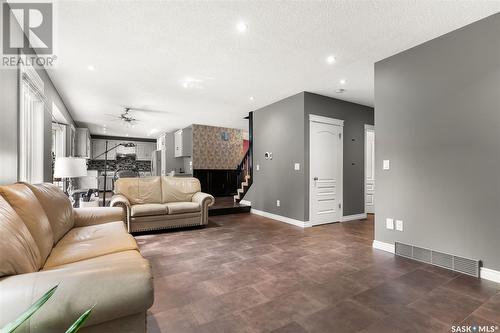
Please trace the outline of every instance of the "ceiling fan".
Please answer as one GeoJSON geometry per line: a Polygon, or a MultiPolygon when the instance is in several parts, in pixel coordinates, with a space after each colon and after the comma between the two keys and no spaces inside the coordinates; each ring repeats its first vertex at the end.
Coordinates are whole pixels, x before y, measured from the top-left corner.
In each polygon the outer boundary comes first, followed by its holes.
{"type": "Polygon", "coordinates": [[[109,114],[106,115],[114,118],[114,120],[118,120],[122,121],[122,123],[126,125],[131,126],[135,125],[136,122],[141,121],[135,117],[132,113],[139,112],[156,113],[160,113],[165,114],[169,112],[155,110],[136,108],[128,107],[124,107],[124,108],[123,112],[119,115],[109,114]]]}

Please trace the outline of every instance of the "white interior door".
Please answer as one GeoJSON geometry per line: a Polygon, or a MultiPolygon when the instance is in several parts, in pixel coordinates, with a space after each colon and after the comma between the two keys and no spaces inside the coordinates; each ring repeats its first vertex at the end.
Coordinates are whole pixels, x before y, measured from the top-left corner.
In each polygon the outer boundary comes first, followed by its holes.
{"type": "Polygon", "coordinates": [[[373,126],[369,125],[365,125],[365,213],[374,213],[375,207],[375,131],[373,126]]]}
{"type": "Polygon", "coordinates": [[[310,224],[315,225],[342,221],[342,174],[343,152],[343,121],[331,118],[310,115],[310,215],[310,224]]]}

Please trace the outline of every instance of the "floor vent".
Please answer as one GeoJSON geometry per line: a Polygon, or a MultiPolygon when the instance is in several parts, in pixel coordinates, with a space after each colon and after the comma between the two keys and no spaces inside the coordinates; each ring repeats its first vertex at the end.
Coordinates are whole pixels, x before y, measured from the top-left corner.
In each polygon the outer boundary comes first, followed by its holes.
{"type": "Polygon", "coordinates": [[[395,245],[395,252],[397,255],[413,259],[419,261],[438,266],[472,276],[479,277],[480,264],[480,260],[474,260],[456,256],[443,253],[423,248],[396,242],[395,245]]]}

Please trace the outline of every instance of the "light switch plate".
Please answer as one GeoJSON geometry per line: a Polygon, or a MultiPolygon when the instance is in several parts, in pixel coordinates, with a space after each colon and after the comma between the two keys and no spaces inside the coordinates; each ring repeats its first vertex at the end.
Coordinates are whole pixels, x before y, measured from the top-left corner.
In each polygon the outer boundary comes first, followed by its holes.
{"type": "Polygon", "coordinates": [[[396,220],[396,230],[399,231],[403,231],[403,221],[401,220],[396,220]]]}
{"type": "Polygon", "coordinates": [[[259,171],[260,170],[260,166],[258,163],[256,166],[256,170],[259,171]]]}
{"type": "Polygon", "coordinates": [[[394,230],[394,220],[391,218],[386,218],[386,228],[392,230],[394,230]]]}
{"type": "Polygon", "coordinates": [[[294,166],[294,170],[298,170],[296,171],[300,170],[300,163],[295,163],[294,166]]]}
{"type": "Polygon", "coordinates": [[[383,170],[389,170],[390,168],[390,160],[383,160],[383,170]]]}
{"type": "Polygon", "coordinates": [[[276,206],[279,207],[280,207],[280,200],[277,200],[276,202],[276,206]]]}

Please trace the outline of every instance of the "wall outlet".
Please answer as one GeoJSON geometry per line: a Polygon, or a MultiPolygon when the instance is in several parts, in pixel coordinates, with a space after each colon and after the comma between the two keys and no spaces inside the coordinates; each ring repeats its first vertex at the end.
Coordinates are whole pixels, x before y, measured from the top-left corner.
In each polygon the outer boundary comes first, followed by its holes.
{"type": "Polygon", "coordinates": [[[256,166],[256,170],[259,171],[260,170],[260,166],[258,163],[256,166]]]}
{"type": "Polygon", "coordinates": [[[294,170],[296,170],[296,171],[300,170],[300,163],[295,163],[294,166],[294,170]]]}
{"type": "Polygon", "coordinates": [[[280,200],[277,200],[276,202],[276,206],[279,207],[280,207],[280,200]]]}
{"type": "Polygon", "coordinates": [[[383,170],[389,170],[390,168],[390,160],[383,160],[383,170]]]}
{"type": "Polygon", "coordinates": [[[396,220],[396,230],[399,231],[403,231],[403,221],[401,220],[396,220]]]}
{"type": "Polygon", "coordinates": [[[394,220],[391,218],[386,218],[386,228],[392,230],[394,229],[394,220]]]}

